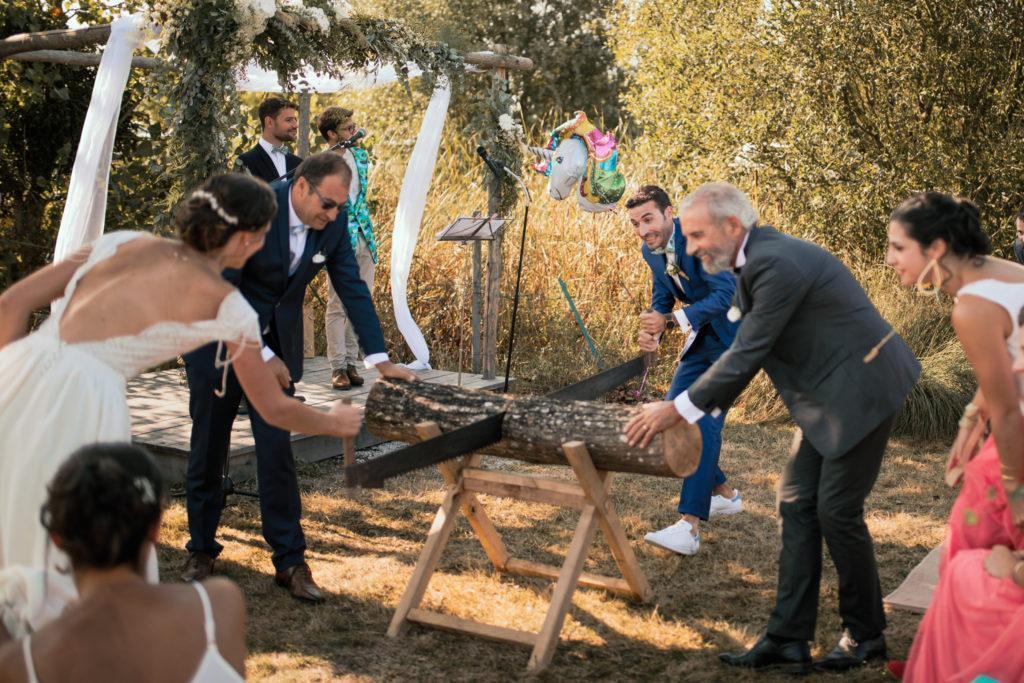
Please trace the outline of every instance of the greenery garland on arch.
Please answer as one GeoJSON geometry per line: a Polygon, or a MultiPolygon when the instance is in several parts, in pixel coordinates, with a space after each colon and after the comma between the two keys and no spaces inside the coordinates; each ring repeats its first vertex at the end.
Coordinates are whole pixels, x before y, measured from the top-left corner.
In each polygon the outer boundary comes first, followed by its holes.
{"type": "Polygon", "coordinates": [[[401,22],[353,14],[344,0],[155,0],[150,15],[151,22],[161,28],[160,42],[177,77],[170,79],[168,98],[175,106],[172,116],[172,147],[170,171],[174,180],[171,202],[209,176],[226,169],[231,152],[230,141],[243,122],[235,85],[244,65],[252,61],[279,74],[283,87],[306,66],[321,74],[333,76],[355,69],[374,69],[386,64],[393,64],[402,78],[408,63],[415,63],[429,80],[446,75],[455,86],[463,82],[464,68],[462,57],[446,45],[424,39],[401,22]]]}

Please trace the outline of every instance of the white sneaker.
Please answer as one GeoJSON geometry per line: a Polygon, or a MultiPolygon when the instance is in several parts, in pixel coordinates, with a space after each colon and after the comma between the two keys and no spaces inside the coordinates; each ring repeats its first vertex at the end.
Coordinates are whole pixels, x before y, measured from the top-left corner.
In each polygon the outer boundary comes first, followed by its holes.
{"type": "Polygon", "coordinates": [[[729,498],[719,495],[712,495],[709,516],[711,518],[735,514],[741,512],[743,508],[742,497],[739,491],[734,489],[736,492],[735,497],[729,498]]]}
{"type": "Polygon", "coordinates": [[[695,555],[700,549],[700,539],[699,534],[695,536],[692,532],[692,525],[684,519],[680,520],[672,525],[656,532],[651,532],[645,535],[644,540],[649,543],[683,555],[695,555]]]}

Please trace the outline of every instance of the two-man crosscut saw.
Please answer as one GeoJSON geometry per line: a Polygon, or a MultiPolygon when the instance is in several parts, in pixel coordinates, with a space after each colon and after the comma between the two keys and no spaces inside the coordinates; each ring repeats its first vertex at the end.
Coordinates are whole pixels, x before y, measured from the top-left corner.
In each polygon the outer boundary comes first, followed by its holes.
{"type": "MultiPolygon", "coordinates": [[[[502,424],[506,412],[502,411],[472,423],[383,456],[346,468],[346,484],[351,487],[380,488],[386,479],[470,453],[502,440],[502,424]]],[[[575,400],[593,400],[641,374],[645,368],[645,357],[641,356],[591,376],[579,382],[547,394],[547,398],[566,401],[575,400]]]]}

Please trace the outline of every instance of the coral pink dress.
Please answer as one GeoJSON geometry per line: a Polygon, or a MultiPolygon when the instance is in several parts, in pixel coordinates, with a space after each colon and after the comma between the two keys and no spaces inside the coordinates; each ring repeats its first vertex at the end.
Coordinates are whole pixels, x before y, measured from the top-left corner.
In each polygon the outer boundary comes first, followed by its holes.
{"type": "MultiPolygon", "coordinates": [[[[1024,550],[1024,532],[1013,524],[1001,479],[999,458],[994,439],[990,437],[976,457],[965,466],[963,487],[951,510],[936,592],[915,637],[903,678],[913,683],[968,682],[983,674],[1003,683],[1024,683],[1024,589],[1016,585],[1011,578],[995,579],[984,570],[984,560],[993,545],[1004,545],[1016,550],[1024,550]]],[[[960,289],[959,295],[971,294],[995,302],[1007,310],[1013,325],[1013,332],[1006,342],[1012,359],[1020,355],[1018,315],[1024,303],[1024,285],[982,279],[960,289]]]]}

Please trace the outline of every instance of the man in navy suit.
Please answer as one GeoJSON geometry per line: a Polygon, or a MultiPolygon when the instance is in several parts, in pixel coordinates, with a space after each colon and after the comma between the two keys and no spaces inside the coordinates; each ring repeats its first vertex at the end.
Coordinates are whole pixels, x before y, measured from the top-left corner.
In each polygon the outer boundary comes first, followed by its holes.
{"type": "MultiPolygon", "coordinates": [[[[312,156],[298,166],[293,179],[274,183],[279,209],[261,250],[251,257],[242,270],[224,274],[235,283],[258,314],[263,337],[263,355],[286,392],[294,395],[294,384],[303,374],[303,332],[302,307],[306,286],[324,267],[349,316],[365,354],[366,366],[376,365],[382,376],[414,380],[416,375],[389,362],[380,325],[367,285],[362,281],[347,231],[346,203],[350,184],[350,168],[340,155],[325,153],[312,156]]],[[[231,430],[243,392],[233,372],[229,372],[223,397],[213,394],[221,386],[222,372],[215,362],[216,345],[209,345],[185,356],[190,393],[190,413],[193,423],[186,490],[190,540],[187,545],[190,555],[182,579],[200,580],[209,574],[222,547],[215,538],[223,504],[221,473],[228,454],[231,430]]],[[[272,548],[277,582],[298,599],[313,602],[324,600],[305,560],[306,545],[301,526],[301,503],[288,432],[270,426],[257,412],[249,408],[256,452],[258,485],[264,538],[272,548]]]]}
{"type": "MultiPolygon", "coordinates": [[[[642,255],[652,271],[652,308],[641,315],[640,348],[647,353],[657,351],[661,336],[670,324],[677,324],[687,336],[666,400],[671,400],[682,393],[715,362],[732,342],[739,324],[726,319],[735,289],[735,278],[731,273],[709,274],[702,267],[699,260],[686,254],[686,242],[667,193],[658,186],[648,185],[640,188],[626,203],[630,221],[642,243],[642,255]],[[677,300],[683,306],[672,313],[677,300]]],[[[742,511],[742,502],[739,492],[729,486],[718,464],[721,445],[721,432],[725,418],[724,412],[716,416],[707,415],[698,422],[702,438],[701,458],[697,470],[683,482],[678,509],[681,519],[666,528],[646,535],[645,541],[684,555],[694,555],[700,548],[699,528],[701,520],[742,511]]]]}
{"type": "Polygon", "coordinates": [[[298,107],[293,102],[277,96],[271,96],[261,102],[258,112],[261,128],[261,138],[254,148],[238,157],[235,166],[236,171],[248,173],[269,183],[283,176],[294,169],[301,163],[302,159],[292,153],[284,146],[287,141],[293,143],[297,140],[298,120],[298,107]]]}

